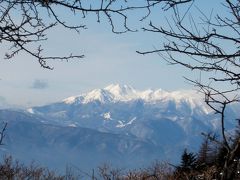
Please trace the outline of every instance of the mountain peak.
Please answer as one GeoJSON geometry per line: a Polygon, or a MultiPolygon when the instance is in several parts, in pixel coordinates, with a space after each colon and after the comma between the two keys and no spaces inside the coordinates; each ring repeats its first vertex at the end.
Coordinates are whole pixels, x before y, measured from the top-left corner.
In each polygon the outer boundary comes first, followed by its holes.
{"type": "Polygon", "coordinates": [[[144,101],[149,103],[154,102],[152,103],[157,102],[174,101],[178,104],[184,102],[190,103],[193,107],[197,104],[195,103],[199,104],[198,99],[200,98],[199,97],[195,92],[191,91],[178,91],[168,92],[161,89],[154,90],[150,89],[145,90],[143,91],[137,90],[130,86],[126,85],[114,84],[112,84],[102,89],[95,89],[89,92],[82,94],[78,96],[73,96],[65,99],[62,101],[66,104],[81,103],[86,104],[94,101],[98,101],[102,103],[107,103],[111,102],[113,103],[121,101],[125,102],[140,99],[144,101]]]}
{"type": "Polygon", "coordinates": [[[111,93],[115,100],[122,100],[126,99],[125,100],[129,99],[134,98],[136,94],[136,90],[131,87],[132,86],[124,85],[116,84],[112,84],[108,86],[103,89],[107,91],[110,93],[111,93]]]}
{"type": "Polygon", "coordinates": [[[132,86],[124,85],[116,84],[112,84],[104,88],[106,90],[113,93],[127,93],[133,91],[135,91],[134,88],[130,87],[132,86]]]}
{"type": "Polygon", "coordinates": [[[109,92],[104,89],[97,89],[93,90],[86,94],[84,98],[83,103],[88,103],[92,101],[97,100],[101,102],[102,103],[108,102],[112,101],[113,97],[112,96],[109,92]]]}
{"type": "Polygon", "coordinates": [[[75,102],[76,98],[75,96],[71,96],[71,97],[66,98],[62,101],[67,104],[71,104],[75,102]]]}

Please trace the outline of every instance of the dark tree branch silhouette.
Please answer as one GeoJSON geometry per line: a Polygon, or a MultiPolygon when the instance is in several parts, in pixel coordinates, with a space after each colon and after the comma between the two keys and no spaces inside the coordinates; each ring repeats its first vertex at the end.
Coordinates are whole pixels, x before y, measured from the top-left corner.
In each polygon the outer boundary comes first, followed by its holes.
{"type": "Polygon", "coordinates": [[[173,65],[181,65],[192,71],[197,71],[202,75],[200,79],[187,79],[193,84],[205,95],[205,100],[208,105],[215,113],[219,115],[221,123],[221,132],[224,146],[228,152],[224,166],[222,178],[226,179],[232,175],[228,173],[228,168],[234,159],[237,151],[240,151],[240,140],[232,146],[225,128],[226,112],[227,107],[231,104],[239,101],[240,79],[240,21],[240,0],[222,0],[226,13],[207,15],[197,7],[195,7],[200,15],[202,16],[199,23],[191,14],[191,10],[194,6],[194,0],[143,0],[136,2],[125,0],[67,0],[0,0],[0,43],[9,45],[10,49],[5,55],[5,59],[10,59],[22,52],[26,53],[37,59],[41,66],[45,68],[52,69],[47,63],[48,60],[68,60],[76,58],[83,58],[85,55],[53,56],[46,56],[42,44],[42,42],[47,40],[47,32],[52,28],[58,25],[63,26],[64,28],[78,32],[82,29],[87,29],[84,24],[78,23],[71,25],[69,21],[65,21],[60,10],[62,8],[71,16],[77,16],[81,15],[81,18],[87,18],[89,13],[96,15],[96,21],[101,22],[107,20],[113,33],[121,34],[127,32],[134,32],[138,30],[129,26],[128,16],[130,12],[143,9],[144,13],[139,20],[142,21],[149,17],[154,7],[161,5],[163,10],[173,11],[173,18],[168,21],[169,27],[159,26],[150,22],[148,27],[144,27],[142,30],[153,33],[162,34],[166,40],[163,46],[152,50],[138,53],[143,54],[157,53],[168,62],[173,65]],[[182,13],[180,7],[187,7],[184,14],[182,13]],[[122,22],[122,27],[118,29],[119,22],[122,22]]]}
{"type": "MultiPolygon", "coordinates": [[[[185,67],[200,74],[200,79],[193,79],[185,78],[191,83],[197,87],[205,96],[205,101],[210,108],[217,114],[219,114],[221,125],[221,132],[224,146],[228,152],[223,169],[222,179],[231,179],[231,172],[229,168],[236,156],[236,152],[240,150],[240,141],[233,146],[230,140],[230,138],[225,127],[226,115],[226,109],[231,104],[239,102],[240,78],[240,9],[240,0],[223,0],[223,9],[224,7],[226,12],[213,14],[213,10],[209,16],[195,5],[195,9],[202,17],[198,20],[192,16],[191,11],[194,7],[194,1],[186,1],[189,2],[187,10],[185,5],[185,13],[182,13],[180,6],[169,6],[173,12],[173,18],[168,20],[169,27],[163,26],[159,26],[151,22],[150,22],[148,27],[144,27],[143,30],[149,32],[163,35],[166,41],[164,42],[162,46],[148,51],[136,51],[142,55],[156,53],[172,65],[180,65],[185,67]]],[[[237,121],[235,119],[237,127],[237,121]]]]}
{"type": "Polygon", "coordinates": [[[4,139],[7,126],[7,123],[6,122],[2,122],[2,125],[0,133],[0,145],[1,145],[5,144],[3,142],[4,139]]]}
{"type": "Polygon", "coordinates": [[[141,0],[136,3],[136,2],[125,0],[115,1],[117,0],[0,0],[0,43],[9,45],[9,50],[5,55],[5,59],[11,59],[21,52],[24,52],[28,54],[38,61],[43,68],[52,69],[47,63],[48,60],[66,60],[83,58],[85,55],[75,55],[71,54],[68,56],[48,56],[44,55],[44,49],[41,42],[47,40],[47,32],[52,28],[58,25],[60,25],[67,29],[78,32],[82,29],[87,29],[86,25],[77,22],[76,25],[71,25],[69,21],[70,18],[77,16],[80,22],[90,14],[96,15],[96,21],[100,22],[105,19],[109,24],[113,33],[121,34],[127,32],[134,32],[138,30],[130,27],[128,23],[129,12],[138,10],[142,10],[140,21],[142,21],[150,15],[152,8],[162,3],[165,3],[163,9],[167,9],[171,7],[175,7],[175,5],[192,1],[190,0],[141,0]],[[63,20],[62,9],[65,13],[69,13],[69,19],[63,20]],[[118,28],[117,24],[121,23],[121,28],[118,28]]]}
{"type": "Polygon", "coordinates": [[[43,68],[52,69],[47,63],[48,60],[68,60],[76,58],[83,58],[85,55],[75,55],[71,54],[68,56],[46,56],[42,44],[42,42],[47,40],[47,32],[52,28],[58,25],[60,25],[68,29],[78,32],[82,29],[86,29],[86,25],[77,22],[76,25],[71,25],[70,18],[77,16],[80,22],[90,14],[96,15],[96,21],[100,22],[105,19],[109,24],[113,33],[135,32],[137,30],[128,26],[128,14],[134,10],[142,10],[141,12],[142,16],[140,20],[146,19],[151,14],[151,8],[163,2],[166,2],[166,8],[174,6],[175,3],[182,3],[190,0],[175,0],[177,1],[169,0],[142,0],[137,3],[132,1],[122,0],[118,1],[112,0],[94,0],[96,1],[86,0],[0,0],[0,43],[9,46],[9,50],[5,55],[5,59],[11,59],[21,52],[24,52],[28,54],[38,61],[43,68]],[[69,14],[69,19],[65,21],[61,10],[64,10],[64,13],[69,14]],[[116,27],[121,21],[121,28],[116,27]]]}

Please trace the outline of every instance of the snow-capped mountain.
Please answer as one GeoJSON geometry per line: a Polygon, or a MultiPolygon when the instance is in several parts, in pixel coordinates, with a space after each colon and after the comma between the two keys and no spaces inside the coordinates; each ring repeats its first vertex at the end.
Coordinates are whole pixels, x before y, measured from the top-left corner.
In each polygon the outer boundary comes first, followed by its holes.
{"type": "MultiPolygon", "coordinates": [[[[0,117],[8,119],[10,128],[6,144],[9,144],[4,151],[14,154],[17,158],[30,160],[35,157],[40,162],[50,166],[53,161],[64,168],[67,163],[76,163],[82,159],[83,164],[78,166],[82,168],[92,168],[106,161],[114,165],[120,165],[125,168],[132,167],[140,167],[152,162],[155,159],[166,160],[177,163],[184,148],[196,151],[202,139],[201,132],[218,132],[220,125],[219,117],[216,115],[205,105],[201,95],[193,91],[180,91],[168,92],[160,89],[156,90],[149,89],[142,91],[138,90],[126,85],[116,85],[110,85],[101,89],[97,89],[75,96],[70,97],[58,102],[44,106],[28,108],[25,112],[0,111],[0,117]],[[29,151],[28,156],[24,155],[25,151],[29,151]],[[59,159],[54,159],[54,155],[56,155],[59,159]],[[94,165],[91,158],[95,159],[94,165]],[[25,142],[20,144],[16,142],[25,142]]],[[[226,127],[230,129],[236,125],[234,120],[238,115],[238,105],[233,108],[229,108],[227,113],[229,121],[226,122],[226,127]]]]}
{"type": "MultiPolygon", "coordinates": [[[[201,96],[195,92],[191,91],[180,91],[168,92],[160,89],[156,90],[151,90],[151,89],[143,91],[136,90],[129,86],[116,84],[118,85],[110,85],[102,89],[96,89],[84,94],[67,98],[60,102],[40,107],[31,108],[27,110],[30,113],[46,117],[49,121],[53,121],[54,124],[85,127],[95,129],[106,132],[116,132],[121,131],[129,126],[132,127],[136,124],[142,122],[146,123],[150,122],[149,119],[153,119],[157,120],[162,119],[167,119],[175,122],[188,132],[188,124],[198,118],[198,123],[205,124],[209,124],[208,120],[203,121],[211,112],[206,106],[201,98],[201,96]]],[[[212,124],[210,121],[210,129],[212,129],[212,124]]]]}
{"type": "Polygon", "coordinates": [[[102,89],[95,89],[87,93],[82,94],[78,96],[74,96],[67,98],[63,100],[64,103],[69,104],[79,103],[86,104],[94,101],[98,101],[101,103],[106,103],[113,102],[111,103],[122,102],[127,102],[137,100],[142,100],[146,102],[150,102],[152,103],[160,101],[163,101],[161,102],[172,100],[178,102],[176,103],[180,103],[183,101],[188,101],[189,105],[190,103],[193,108],[197,105],[204,105],[199,103],[203,102],[198,100],[202,97],[198,94],[197,95],[195,91],[180,91],[168,92],[160,89],[154,90],[150,89],[143,91],[136,90],[130,86],[124,85],[122,86],[118,84],[115,85],[113,84],[110,85],[102,89]]]}

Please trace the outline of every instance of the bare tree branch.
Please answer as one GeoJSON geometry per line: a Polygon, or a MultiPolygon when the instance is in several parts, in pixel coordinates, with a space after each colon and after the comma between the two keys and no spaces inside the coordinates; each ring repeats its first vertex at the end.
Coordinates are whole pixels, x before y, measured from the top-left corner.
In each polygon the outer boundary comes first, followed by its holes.
{"type": "Polygon", "coordinates": [[[165,60],[172,65],[180,65],[194,71],[204,74],[205,78],[198,80],[187,78],[186,79],[200,90],[205,96],[205,101],[210,108],[218,115],[221,123],[221,131],[223,143],[228,153],[224,165],[222,179],[229,179],[232,172],[229,171],[237,152],[240,148],[240,142],[233,145],[226,133],[225,125],[226,117],[226,110],[229,105],[233,103],[239,102],[240,78],[240,16],[240,0],[223,0],[223,8],[225,8],[225,13],[217,14],[213,15],[213,10],[209,16],[196,6],[195,11],[198,11],[201,16],[199,21],[190,14],[193,7],[191,3],[189,6],[183,15],[180,14],[179,6],[173,6],[169,5],[173,11],[173,18],[168,20],[169,27],[154,24],[150,22],[148,27],[144,27],[143,31],[160,34],[166,39],[159,48],[157,48],[147,51],[136,51],[140,54],[144,55],[153,53],[157,53],[165,60]]]}

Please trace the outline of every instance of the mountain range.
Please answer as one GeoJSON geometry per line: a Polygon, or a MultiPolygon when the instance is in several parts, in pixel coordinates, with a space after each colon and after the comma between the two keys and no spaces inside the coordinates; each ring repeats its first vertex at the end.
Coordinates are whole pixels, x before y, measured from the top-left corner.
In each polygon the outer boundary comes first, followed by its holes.
{"type": "MultiPolygon", "coordinates": [[[[25,110],[4,109],[0,110],[0,117],[2,121],[8,122],[8,127],[4,141],[5,145],[1,147],[1,154],[10,154],[15,158],[28,163],[33,160],[39,164],[63,171],[66,166],[73,166],[85,170],[90,170],[104,163],[108,163],[121,168],[133,168],[144,167],[156,160],[162,160],[177,164],[184,149],[187,148],[192,151],[196,152],[203,139],[201,132],[214,132],[218,133],[220,128],[220,121],[218,116],[211,111],[205,104],[201,94],[191,91],[178,91],[168,92],[160,89],[156,90],[149,89],[142,91],[138,90],[126,85],[113,84],[101,89],[97,89],[75,96],[70,97],[58,102],[42,106],[29,108],[25,110]]],[[[226,127],[230,130],[236,126],[234,119],[238,117],[239,106],[233,106],[227,109],[227,113],[226,127]]]]}

